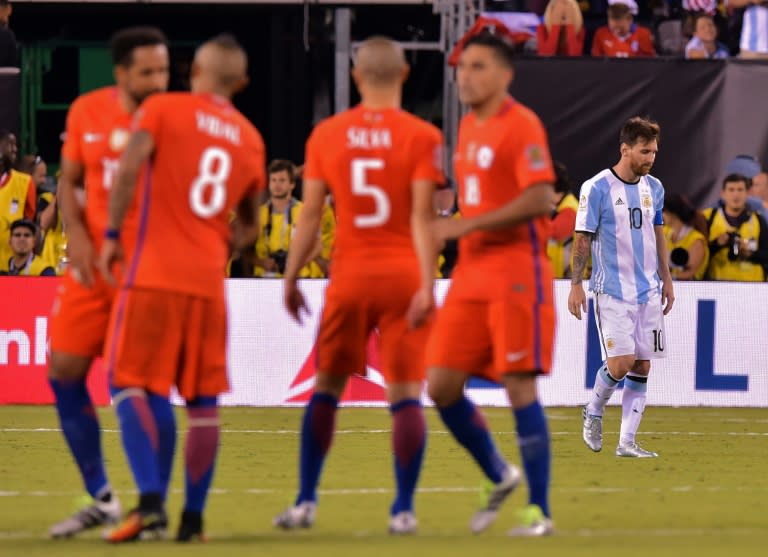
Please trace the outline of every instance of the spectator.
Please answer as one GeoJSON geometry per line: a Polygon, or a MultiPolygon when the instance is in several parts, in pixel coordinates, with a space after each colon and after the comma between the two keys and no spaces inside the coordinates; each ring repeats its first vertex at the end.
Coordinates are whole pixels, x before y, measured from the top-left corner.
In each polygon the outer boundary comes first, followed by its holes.
{"type": "Polygon", "coordinates": [[[765,191],[768,187],[762,187],[768,177],[762,169],[759,159],[755,156],[741,154],[730,161],[726,167],[726,174],[739,174],[748,179],[748,190],[749,196],[747,200],[747,207],[751,210],[758,213],[768,222],[768,207],[766,204],[766,195],[765,191]],[[757,180],[757,187],[755,187],[755,180],[757,180]]]}
{"type": "Polygon", "coordinates": [[[18,67],[18,48],[15,35],[9,26],[9,21],[12,11],[12,7],[9,0],[0,0],[0,67],[18,67]]]}
{"type": "Polygon", "coordinates": [[[690,59],[725,59],[729,57],[729,52],[727,46],[717,40],[718,36],[718,31],[712,16],[706,13],[698,13],[694,16],[693,25],[693,36],[687,44],[685,48],[685,58],[690,59]]]}
{"type": "Polygon", "coordinates": [[[656,54],[651,33],[649,29],[639,26],[634,23],[630,7],[624,3],[614,3],[608,7],[608,25],[600,27],[596,32],[593,40],[591,54],[595,57],[615,57],[626,58],[655,56],[656,54]]]}
{"type": "Polygon", "coordinates": [[[761,169],[761,172],[756,175],[752,178],[752,183],[749,192],[750,196],[749,201],[750,208],[756,211],[768,222],[768,171],[761,169]]]}
{"type": "MultiPolygon", "coordinates": [[[[256,245],[256,257],[254,271],[254,276],[269,277],[281,277],[284,270],[288,252],[302,203],[292,195],[296,184],[295,167],[290,161],[277,159],[269,164],[269,189],[270,199],[260,207],[259,220],[262,230],[256,245]]],[[[301,278],[320,278],[328,275],[328,266],[335,228],[335,222],[332,210],[326,205],[321,224],[321,234],[315,250],[306,266],[300,272],[301,278]]]]}
{"type": "Polygon", "coordinates": [[[583,55],[585,34],[582,15],[579,6],[575,0],[550,0],[544,13],[544,22],[537,27],[537,53],[542,56],[579,56],[583,55]]]}
{"type": "Polygon", "coordinates": [[[721,194],[723,204],[719,207],[706,209],[704,213],[708,221],[709,230],[710,260],[708,278],[715,280],[746,281],[765,281],[765,267],[768,263],[768,227],[765,220],[747,207],[747,192],[749,179],[739,174],[730,174],[724,179],[721,194]]]}
{"type": "Polygon", "coordinates": [[[16,135],[7,130],[0,130],[0,263],[8,261],[12,254],[10,246],[10,224],[19,219],[25,218],[34,221],[36,212],[36,187],[30,176],[14,169],[17,155],[16,135]]]}
{"type": "Polygon", "coordinates": [[[742,26],[740,42],[740,57],[752,59],[768,59],[768,1],[764,0],[729,0],[728,5],[733,8],[738,8],[745,7],[742,26]]]}
{"type": "Polygon", "coordinates": [[[709,250],[705,218],[695,209],[685,197],[678,194],[670,194],[665,197],[663,213],[664,219],[664,232],[670,257],[670,270],[674,280],[700,280],[704,278],[709,261],[709,250]]]}
{"type": "Polygon", "coordinates": [[[552,263],[553,273],[553,278],[570,278],[570,269],[571,249],[579,201],[573,193],[566,167],[561,162],[555,161],[554,166],[556,180],[554,185],[555,191],[553,200],[555,208],[551,214],[552,223],[551,234],[547,247],[547,253],[552,263]]]}
{"type": "Polygon", "coordinates": [[[10,238],[9,243],[12,253],[11,257],[0,262],[0,274],[15,276],[56,276],[55,270],[42,259],[36,256],[34,252],[36,240],[37,227],[33,221],[28,219],[20,219],[13,222],[10,227],[10,238]]]}

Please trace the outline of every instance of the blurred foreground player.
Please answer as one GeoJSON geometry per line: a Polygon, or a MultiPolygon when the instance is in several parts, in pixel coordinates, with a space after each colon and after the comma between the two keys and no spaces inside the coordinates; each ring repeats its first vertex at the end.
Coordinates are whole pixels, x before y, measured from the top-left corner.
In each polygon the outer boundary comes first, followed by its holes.
{"type": "MultiPolygon", "coordinates": [[[[69,537],[85,529],[116,522],[120,518],[121,510],[107,477],[102,456],[98,418],[85,382],[94,358],[101,356],[115,291],[95,269],[96,256],[106,229],[108,197],[114,181],[118,160],[127,143],[133,113],[141,102],[151,94],[166,91],[169,77],[169,60],[165,37],[160,30],[150,27],[134,27],[119,31],[110,39],[116,86],[99,89],[81,96],[71,106],[67,117],[66,137],[62,150],[61,173],[57,198],[66,230],[69,266],[58,292],[51,314],[51,350],[49,376],[63,433],[93,503],[49,529],[52,537],[69,537]]],[[[126,253],[132,252],[139,217],[133,207],[128,211],[123,228],[123,248],[126,253]]]]}
{"type": "Polygon", "coordinates": [[[170,389],[174,384],[186,403],[189,427],[185,450],[185,502],[176,541],[202,539],[204,505],[212,479],[219,438],[217,396],[228,389],[226,370],[227,313],[223,280],[231,242],[237,250],[254,243],[258,233],[256,215],[258,191],[265,186],[265,152],[260,134],[229,100],[247,84],[247,55],[232,37],[224,35],[208,41],[196,51],[191,74],[191,93],[174,93],[154,96],[139,107],[134,124],[134,132],[122,157],[110,201],[109,222],[99,261],[101,271],[106,274],[121,255],[121,227],[134,195],[136,180],[143,164],[150,159],[140,203],[139,233],[135,252],[128,264],[111,317],[105,357],[110,375],[113,401],[120,423],[124,448],[140,494],[138,507],[128,513],[123,522],[105,536],[109,542],[123,542],[156,535],[157,525],[166,523],[163,490],[167,481],[164,457],[172,459],[175,440],[160,433],[171,425],[170,389]],[[238,217],[230,229],[229,215],[235,209],[238,217]]]}
{"type": "Polygon", "coordinates": [[[551,267],[546,252],[555,179],[545,131],[536,114],[510,97],[507,92],[513,77],[511,46],[502,38],[483,30],[465,43],[457,68],[458,97],[471,109],[461,122],[454,160],[455,175],[458,183],[461,219],[439,219],[434,225],[438,242],[459,237],[459,258],[444,305],[439,312],[427,347],[428,389],[442,419],[457,441],[470,452],[490,482],[484,507],[473,516],[470,527],[475,534],[491,526],[501,505],[521,481],[521,470],[507,462],[494,445],[484,417],[463,392],[469,377],[480,376],[503,384],[514,411],[520,451],[529,486],[529,503],[523,514],[523,524],[509,533],[522,536],[543,536],[553,532],[548,503],[550,472],[550,444],[546,417],[538,399],[536,377],[550,371],[555,324],[551,267]]]}
{"type": "Polygon", "coordinates": [[[382,366],[393,423],[392,442],[397,493],[390,509],[389,531],[393,534],[410,534],[416,530],[413,497],[421,467],[426,440],[426,425],[420,400],[424,376],[423,349],[429,331],[426,325],[433,305],[433,280],[436,258],[429,225],[433,217],[432,198],[436,183],[441,183],[442,136],[435,127],[400,109],[402,87],[409,70],[401,47],[387,38],[373,37],[362,43],[356,54],[353,76],[362,99],[358,106],[324,121],[316,127],[307,143],[304,176],[304,204],[288,260],[284,283],[285,307],[297,321],[307,305],[297,285],[298,273],[315,245],[327,192],[334,197],[338,224],[329,283],[318,334],[318,368],[315,391],[303,414],[300,455],[300,490],[293,506],[275,518],[274,525],[287,529],[312,526],[315,516],[319,476],[334,433],[337,406],[350,375],[365,370],[367,339],[375,327],[380,332],[382,366]]]}

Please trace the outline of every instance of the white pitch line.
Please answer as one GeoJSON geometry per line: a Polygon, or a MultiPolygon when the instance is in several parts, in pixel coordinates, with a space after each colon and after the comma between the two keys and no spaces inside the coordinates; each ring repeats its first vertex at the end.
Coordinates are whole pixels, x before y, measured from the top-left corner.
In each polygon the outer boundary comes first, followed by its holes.
{"type": "MultiPolygon", "coordinates": [[[[725,436],[748,437],[759,437],[768,436],[768,432],[735,432],[731,431],[725,432],[670,431],[643,431],[642,435],[673,436],[725,436]]],[[[281,429],[277,430],[255,429],[222,429],[220,433],[231,434],[287,435],[300,435],[300,430],[281,429]]],[[[62,429],[56,428],[0,428],[0,433],[60,433],[62,429]]],[[[365,434],[392,434],[392,429],[347,429],[335,431],[336,434],[344,435],[365,434]]],[[[582,435],[581,431],[551,431],[550,435],[557,436],[582,435]]],[[[517,435],[517,431],[492,431],[492,435],[517,435]]],[[[430,430],[428,434],[439,435],[449,435],[446,430],[430,430]]],[[[101,429],[105,433],[120,433],[119,429],[101,429]]],[[[617,431],[605,430],[604,433],[617,433],[617,431]]]]}
{"type": "MultiPolygon", "coordinates": [[[[565,487],[552,487],[552,492],[565,493],[597,493],[601,494],[624,493],[711,493],[721,492],[727,488],[720,486],[673,486],[665,488],[656,487],[648,488],[620,486],[565,487]]],[[[367,488],[352,488],[320,489],[319,494],[327,496],[386,495],[394,493],[394,489],[389,487],[369,487],[367,488]]],[[[239,490],[235,490],[223,488],[211,488],[210,495],[269,495],[283,493],[290,493],[292,489],[258,488],[250,488],[239,490]]],[[[82,492],[74,491],[0,491],[0,497],[76,497],[82,495],[82,492]]],[[[417,493],[430,494],[473,493],[481,491],[481,487],[451,486],[418,487],[417,493]]],[[[745,492],[768,491],[768,486],[763,487],[749,486],[727,487],[730,492],[745,492]]],[[[116,492],[121,495],[131,495],[136,494],[136,490],[121,490],[116,492]]],[[[174,488],[169,491],[174,494],[184,494],[184,489],[174,488]]]]}

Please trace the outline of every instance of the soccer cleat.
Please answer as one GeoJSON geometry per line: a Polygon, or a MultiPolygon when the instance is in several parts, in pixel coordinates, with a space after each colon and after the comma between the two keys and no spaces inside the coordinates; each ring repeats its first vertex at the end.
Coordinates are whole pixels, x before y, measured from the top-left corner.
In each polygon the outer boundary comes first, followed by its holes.
{"type": "Polygon", "coordinates": [[[597,452],[601,451],[602,447],[602,417],[588,414],[587,407],[585,406],[582,411],[583,425],[583,439],[585,443],[592,451],[597,452]]]}
{"type": "Polygon", "coordinates": [[[615,455],[620,457],[641,458],[653,458],[658,457],[658,453],[646,450],[639,446],[635,441],[631,443],[621,443],[617,446],[615,455]]]}
{"type": "Polygon", "coordinates": [[[175,541],[180,542],[194,542],[192,541],[206,542],[207,540],[203,533],[203,527],[202,514],[198,512],[183,511],[179,527],[175,541]]]}
{"type": "Polygon", "coordinates": [[[115,524],[120,521],[121,513],[121,507],[118,498],[113,494],[109,502],[95,501],[91,500],[89,505],[81,509],[74,515],[54,525],[50,528],[49,533],[52,538],[63,538],[70,537],[85,530],[100,526],[115,524]]]}
{"type": "Polygon", "coordinates": [[[417,521],[413,512],[407,511],[402,511],[390,517],[389,527],[388,532],[393,535],[405,535],[414,534],[417,529],[417,521]]]}
{"type": "Polygon", "coordinates": [[[470,529],[474,534],[478,534],[490,527],[496,519],[499,509],[508,496],[512,494],[519,484],[521,480],[521,474],[520,469],[513,465],[509,465],[507,474],[497,485],[490,484],[486,487],[485,494],[485,504],[484,508],[474,514],[471,520],[470,529]]]}
{"type": "Polygon", "coordinates": [[[142,540],[157,540],[166,538],[166,531],[168,523],[166,515],[164,511],[147,511],[135,509],[129,512],[120,524],[113,529],[105,533],[104,539],[111,543],[121,543],[142,540]]]}
{"type": "Polygon", "coordinates": [[[538,505],[528,505],[519,513],[521,524],[508,532],[509,536],[520,537],[540,537],[550,535],[554,533],[554,528],[552,520],[546,517],[538,505]]]}
{"type": "Polygon", "coordinates": [[[288,530],[299,528],[309,528],[314,524],[317,506],[315,502],[308,501],[304,501],[295,506],[291,507],[273,519],[273,526],[288,530]]]}

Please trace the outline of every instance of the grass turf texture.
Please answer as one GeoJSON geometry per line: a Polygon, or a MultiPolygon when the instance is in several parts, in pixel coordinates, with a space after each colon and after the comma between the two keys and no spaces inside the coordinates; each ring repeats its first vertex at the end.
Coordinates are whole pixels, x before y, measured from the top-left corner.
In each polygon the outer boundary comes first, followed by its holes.
{"type": "MultiPolygon", "coordinates": [[[[557,534],[547,539],[512,539],[505,532],[517,523],[515,511],[528,500],[525,486],[510,498],[490,531],[476,537],[469,533],[468,520],[478,505],[482,478],[478,468],[448,434],[432,408],[427,410],[430,432],[425,462],[416,501],[420,529],[416,537],[394,538],[385,534],[393,487],[388,413],[386,409],[346,408],[338,413],[338,430],[322,479],[317,523],[311,531],[281,532],[271,528],[271,518],[294,500],[297,482],[298,432],[302,409],[223,409],[222,414],[222,448],[206,516],[207,545],[180,546],[172,542],[140,542],[129,547],[109,547],[95,531],[70,540],[47,540],[47,527],[70,514],[83,491],[51,407],[0,407],[0,556],[119,555],[165,556],[186,555],[308,555],[312,557],[390,555],[437,557],[477,555],[596,556],[632,555],[709,557],[717,555],[764,556],[768,550],[768,409],[648,409],[638,439],[643,446],[660,453],[660,459],[621,459],[613,456],[621,411],[611,406],[605,416],[604,451],[595,455],[582,444],[580,408],[548,408],[553,444],[553,482],[551,500],[557,534]]],[[[111,409],[100,411],[108,471],[125,509],[135,505],[136,498],[111,409]]],[[[500,448],[513,462],[520,462],[510,411],[496,408],[485,411],[500,448]]],[[[183,499],[183,440],[177,448],[177,460],[168,508],[174,534],[183,499]]],[[[183,412],[178,412],[180,431],[186,426],[183,412]]]]}

